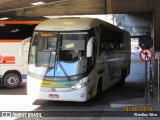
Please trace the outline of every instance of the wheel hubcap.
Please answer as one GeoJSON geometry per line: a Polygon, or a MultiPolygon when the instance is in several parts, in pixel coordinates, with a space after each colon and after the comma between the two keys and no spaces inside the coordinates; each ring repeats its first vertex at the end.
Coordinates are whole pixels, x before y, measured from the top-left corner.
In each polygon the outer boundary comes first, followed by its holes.
{"type": "Polygon", "coordinates": [[[18,77],[16,76],[10,76],[7,81],[10,86],[15,86],[18,82],[18,77]]]}

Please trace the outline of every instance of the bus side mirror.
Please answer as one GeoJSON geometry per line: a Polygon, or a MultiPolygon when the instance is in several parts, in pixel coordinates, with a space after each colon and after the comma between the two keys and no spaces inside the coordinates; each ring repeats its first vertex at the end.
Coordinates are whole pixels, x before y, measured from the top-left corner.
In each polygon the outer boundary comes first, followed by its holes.
{"type": "Polygon", "coordinates": [[[92,57],[93,46],[94,38],[95,37],[91,37],[88,42],[87,45],[87,57],[92,57]]]}
{"type": "Polygon", "coordinates": [[[29,37],[27,38],[23,40],[22,40],[21,44],[19,48],[19,56],[22,57],[23,55],[23,48],[26,42],[30,41],[31,39],[31,37],[29,37]]]}

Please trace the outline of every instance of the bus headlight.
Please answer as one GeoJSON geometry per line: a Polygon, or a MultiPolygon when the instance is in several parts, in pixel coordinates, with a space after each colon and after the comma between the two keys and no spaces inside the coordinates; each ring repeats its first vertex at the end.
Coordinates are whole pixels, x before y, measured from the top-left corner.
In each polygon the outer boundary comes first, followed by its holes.
{"type": "Polygon", "coordinates": [[[78,89],[82,88],[87,85],[87,82],[83,83],[78,83],[71,87],[73,89],[78,89]]]}

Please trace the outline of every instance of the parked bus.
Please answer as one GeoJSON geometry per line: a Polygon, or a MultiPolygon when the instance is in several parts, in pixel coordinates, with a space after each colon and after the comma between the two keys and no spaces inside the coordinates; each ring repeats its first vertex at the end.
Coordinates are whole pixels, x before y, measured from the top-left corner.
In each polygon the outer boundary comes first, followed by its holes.
{"type": "Polygon", "coordinates": [[[83,102],[88,100],[94,97],[98,97],[101,93],[103,91],[118,83],[123,85],[125,81],[125,77],[129,75],[130,71],[131,50],[130,43],[130,37],[129,33],[114,26],[104,21],[98,19],[90,18],[60,18],[58,19],[53,19],[47,20],[41,23],[35,28],[31,41],[29,56],[27,90],[28,94],[32,97],[38,99],[60,101],[72,101],[83,102]]]}
{"type": "Polygon", "coordinates": [[[27,72],[28,56],[29,46],[29,42],[28,42],[22,41],[24,39],[28,37],[32,36],[33,31],[36,25],[40,23],[42,21],[0,21],[0,85],[4,85],[9,88],[17,88],[21,83],[25,83],[27,79],[27,72]]]}

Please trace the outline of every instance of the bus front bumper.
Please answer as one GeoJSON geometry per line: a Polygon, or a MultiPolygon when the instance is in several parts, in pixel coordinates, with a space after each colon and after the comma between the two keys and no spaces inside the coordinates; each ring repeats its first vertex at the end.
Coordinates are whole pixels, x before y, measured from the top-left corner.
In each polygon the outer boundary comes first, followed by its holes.
{"type": "MultiPolygon", "coordinates": [[[[28,76],[27,85],[27,94],[31,97],[36,99],[45,100],[60,101],[71,101],[80,102],[84,102],[88,100],[87,96],[88,96],[87,90],[87,86],[85,86],[79,89],[74,89],[71,91],[61,92],[47,91],[41,89],[44,87],[41,87],[41,82],[43,81],[39,80],[38,80],[28,76]]],[[[49,88],[47,89],[51,89],[53,88],[49,88]]],[[[65,89],[64,87],[63,90],[65,89]]]]}

